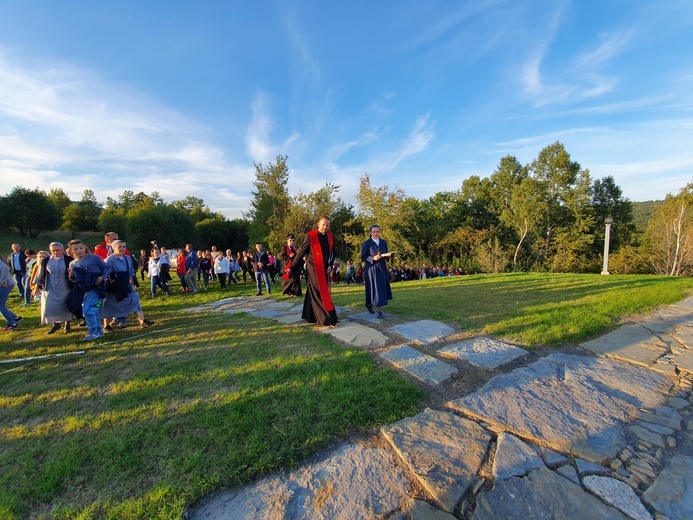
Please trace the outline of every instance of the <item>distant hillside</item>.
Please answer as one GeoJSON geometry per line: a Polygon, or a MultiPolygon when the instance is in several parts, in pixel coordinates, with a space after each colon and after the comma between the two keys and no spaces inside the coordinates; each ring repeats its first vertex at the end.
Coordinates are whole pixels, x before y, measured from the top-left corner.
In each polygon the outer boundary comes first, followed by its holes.
{"type": "Polygon", "coordinates": [[[648,221],[657,207],[663,203],[663,201],[647,201],[643,202],[632,202],[633,210],[633,221],[638,231],[643,232],[646,230],[648,221]]]}

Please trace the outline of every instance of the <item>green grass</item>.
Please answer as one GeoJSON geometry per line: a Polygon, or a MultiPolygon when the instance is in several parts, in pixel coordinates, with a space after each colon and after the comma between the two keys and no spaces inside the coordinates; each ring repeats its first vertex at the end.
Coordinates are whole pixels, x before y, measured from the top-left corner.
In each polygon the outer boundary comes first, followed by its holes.
{"type": "MultiPolygon", "coordinates": [[[[191,306],[229,296],[254,294],[254,288],[248,283],[222,291],[218,287],[194,296],[174,294],[171,298],[142,299],[146,317],[156,320],[154,328],[118,330],[94,346],[81,343],[82,333],[45,335],[46,328],[38,326],[38,308],[23,309],[15,293],[9,305],[25,316],[19,331],[0,335],[0,359],[70,352],[87,347],[87,354],[0,366],[0,518],[180,518],[184,509],[212,490],[246,483],[276,470],[293,467],[339,438],[417,413],[424,397],[422,391],[387,368],[376,365],[367,353],[335,344],[329,336],[243,315],[187,312],[191,306]]],[[[555,345],[577,341],[608,329],[621,317],[683,299],[693,288],[692,279],[639,276],[607,277],[587,275],[511,274],[446,278],[393,284],[394,297],[387,311],[404,318],[429,318],[457,324],[465,332],[492,334],[530,346],[555,345]]],[[[335,304],[363,309],[363,287],[334,287],[335,304]]]]}

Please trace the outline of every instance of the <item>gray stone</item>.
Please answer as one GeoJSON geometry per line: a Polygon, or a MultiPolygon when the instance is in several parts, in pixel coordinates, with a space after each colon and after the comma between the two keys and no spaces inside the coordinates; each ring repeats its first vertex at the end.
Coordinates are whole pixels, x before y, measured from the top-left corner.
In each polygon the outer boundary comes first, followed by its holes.
{"type": "Polygon", "coordinates": [[[587,476],[582,480],[585,488],[609,505],[615,507],[634,520],[651,520],[651,516],[633,490],[630,486],[613,478],[596,476],[587,476]]]}
{"type": "Polygon", "coordinates": [[[544,466],[544,462],[535,452],[531,447],[513,435],[508,433],[501,433],[498,438],[497,447],[493,463],[493,477],[497,480],[505,480],[517,476],[526,475],[529,471],[544,466]]]}
{"type": "Polygon", "coordinates": [[[273,301],[266,306],[271,309],[289,311],[295,306],[295,301],[291,301],[287,300],[288,301],[273,301]]]}
{"type": "Polygon", "coordinates": [[[682,372],[693,373],[693,351],[687,351],[687,352],[680,354],[676,356],[672,360],[676,365],[682,372]]]}
{"type": "Polygon", "coordinates": [[[566,465],[556,469],[556,473],[580,486],[580,481],[576,469],[572,466],[566,465]]]}
{"type": "Polygon", "coordinates": [[[648,367],[655,363],[658,358],[669,352],[665,343],[650,331],[640,325],[632,324],[626,324],[612,332],[581,345],[581,346],[598,354],[623,360],[648,367]]]}
{"type": "Polygon", "coordinates": [[[596,462],[613,459],[626,444],[623,428],[641,407],[653,408],[666,400],[673,384],[667,377],[637,366],[606,359],[559,354],[552,354],[532,364],[492,378],[484,387],[473,393],[447,403],[451,408],[500,427],[521,437],[562,452],[596,462]]]}
{"type": "MultiPolygon", "coordinates": [[[[349,316],[349,319],[363,321],[373,324],[378,324],[382,323],[382,320],[378,318],[376,314],[372,314],[368,312],[363,312],[355,314],[349,316]]],[[[384,313],[386,319],[392,316],[384,313]]]]}
{"type": "Polygon", "coordinates": [[[487,451],[491,438],[490,434],[474,422],[460,417],[455,414],[429,409],[418,415],[381,428],[383,434],[430,495],[447,511],[452,512],[458,502],[470,486],[476,482],[476,475],[487,451]]]}
{"type": "Polygon", "coordinates": [[[444,511],[436,509],[425,501],[412,499],[407,501],[402,507],[402,511],[399,513],[401,516],[394,515],[390,520],[456,520],[454,516],[444,511]]]}
{"type": "Polygon", "coordinates": [[[685,520],[693,518],[693,486],[691,482],[691,475],[693,475],[693,456],[676,455],[671,460],[670,465],[661,472],[654,482],[642,495],[643,500],[658,512],[664,514],[671,520],[685,520]]]}
{"type": "Polygon", "coordinates": [[[334,328],[328,328],[318,329],[323,333],[328,334],[341,341],[350,345],[365,348],[378,348],[382,347],[387,343],[388,339],[382,332],[367,326],[353,322],[344,320],[334,328]]]}
{"type": "Polygon", "coordinates": [[[261,318],[274,319],[285,316],[288,314],[282,311],[277,310],[265,309],[256,309],[249,311],[252,316],[261,318]]]}
{"type": "Polygon", "coordinates": [[[525,519],[549,518],[557,520],[573,520],[579,518],[625,519],[626,517],[616,509],[606,505],[577,485],[546,468],[539,468],[523,478],[516,477],[510,480],[497,482],[491,491],[480,493],[477,497],[477,506],[472,518],[476,520],[496,520],[500,518],[525,519]]]}
{"type": "Polygon", "coordinates": [[[656,446],[663,448],[665,447],[664,441],[661,435],[646,429],[641,426],[636,425],[632,425],[627,428],[643,441],[651,443],[656,446]]]}
{"type": "Polygon", "coordinates": [[[381,354],[381,356],[418,379],[426,383],[436,385],[447,379],[458,372],[457,368],[426,354],[422,353],[408,345],[402,345],[381,354]]]}
{"type": "Polygon", "coordinates": [[[675,409],[669,406],[662,405],[655,408],[655,412],[656,414],[679,420],[683,419],[679,412],[675,409]]]}
{"type": "Polygon", "coordinates": [[[516,346],[493,339],[482,337],[477,337],[450,345],[440,350],[439,354],[466,361],[476,366],[486,369],[493,369],[528,354],[528,352],[516,346]]]}
{"type": "Polygon", "coordinates": [[[396,463],[394,455],[388,450],[366,447],[354,444],[345,444],[320,461],[307,464],[287,475],[273,475],[248,486],[216,494],[189,512],[189,520],[230,519],[257,519],[296,518],[315,519],[338,518],[381,518],[392,514],[408,496],[412,489],[411,484],[404,472],[396,463]]]}
{"type": "Polygon", "coordinates": [[[386,332],[396,333],[404,337],[408,340],[417,342],[421,344],[426,345],[444,340],[448,336],[455,332],[451,327],[439,322],[431,320],[421,320],[419,321],[406,323],[394,326],[386,330],[386,332]]]}
{"type": "Polygon", "coordinates": [[[284,324],[291,325],[299,323],[305,323],[300,314],[293,313],[289,314],[277,318],[277,321],[284,324]]]}
{"type": "Polygon", "coordinates": [[[638,421],[638,425],[643,427],[653,432],[658,433],[664,435],[671,435],[675,433],[674,430],[668,427],[656,424],[648,423],[649,422],[638,421]]]}
{"type": "Polygon", "coordinates": [[[682,429],[681,422],[680,420],[673,418],[647,412],[639,411],[635,412],[635,418],[654,424],[662,425],[673,429],[679,431],[682,429]]]}
{"type": "Polygon", "coordinates": [[[548,448],[538,445],[534,446],[536,452],[543,460],[547,466],[552,467],[558,466],[564,464],[568,461],[568,458],[561,454],[548,448]]]}
{"type": "Polygon", "coordinates": [[[680,397],[673,397],[668,400],[669,407],[679,410],[683,409],[689,406],[690,404],[687,400],[680,397]]]}
{"type": "Polygon", "coordinates": [[[582,475],[604,475],[609,473],[609,470],[605,467],[595,463],[577,458],[575,460],[578,472],[582,475]]]}

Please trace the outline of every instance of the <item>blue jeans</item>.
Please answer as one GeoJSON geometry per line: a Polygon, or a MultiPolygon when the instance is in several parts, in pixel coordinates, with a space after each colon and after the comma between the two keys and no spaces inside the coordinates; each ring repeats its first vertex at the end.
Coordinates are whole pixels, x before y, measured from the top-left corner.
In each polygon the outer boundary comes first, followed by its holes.
{"type": "Polygon", "coordinates": [[[97,292],[92,290],[85,293],[83,300],[83,314],[90,334],[103,334],[103,331],[99,314],[99,308],[103,301],[97,292]]]}
{"type": "Polygon", "coordinates": [[[169,288],[167,284],[161,276],[154,275],[150,277],[151,285],[151,290],[152,296],[156,296],[156,289],[158,285],[167,295],[169,292],[169,288]]]}
{"type": "Polygon", "coordinates": [[[9,295],[14,286],[4,287],[0,286],[0,312],[6,321],[9,326],[15,325],[15,321],[18,316],[8,309],[6,305],[9,295]]]}
{"type": "Polygon", "coordinates": [[[264,278],[264,281],[268,294],[271,293],[271,289],[270,284],[269,275],[267,270],[263,270],[263,271],[255,273],[255,278],[257,290],[258,294],[262,292],[262,281],[264,278]]]}
{"type": "Polygon", "coordinates": [[[24,279],[24,296],[25,304],[28,305],[31,303],[31,293],[30,280],[30,276],[27,274],[24,279]]]}
{"type": "Polygon", "coordinates": [[[18,293],[20,295],[20,299],[25,297],[24,292],[25,292],[24,283],[25,274],[24,272],[20,272],[14,271],[13,275],[15,280],[18,293]]]}

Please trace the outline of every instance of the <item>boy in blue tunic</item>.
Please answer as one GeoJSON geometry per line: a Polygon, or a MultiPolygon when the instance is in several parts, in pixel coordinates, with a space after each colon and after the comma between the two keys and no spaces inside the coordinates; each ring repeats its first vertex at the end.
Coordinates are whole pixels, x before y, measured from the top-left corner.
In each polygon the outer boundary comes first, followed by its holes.
{"type": "Polygon", "coordinates": [[[105,281],[112,269],[97,255],[87,253],[86,246],[79,240],[71,240],[68,247],[74,259],[69,266],[69,278],[84,292],[84,296],[82,305],[84,318],[88,328],[88,334],[84,337],[84,341],[91,341],[99,338],[104,335],[99,313],[99,308],[105,298],[105,281]]]}

